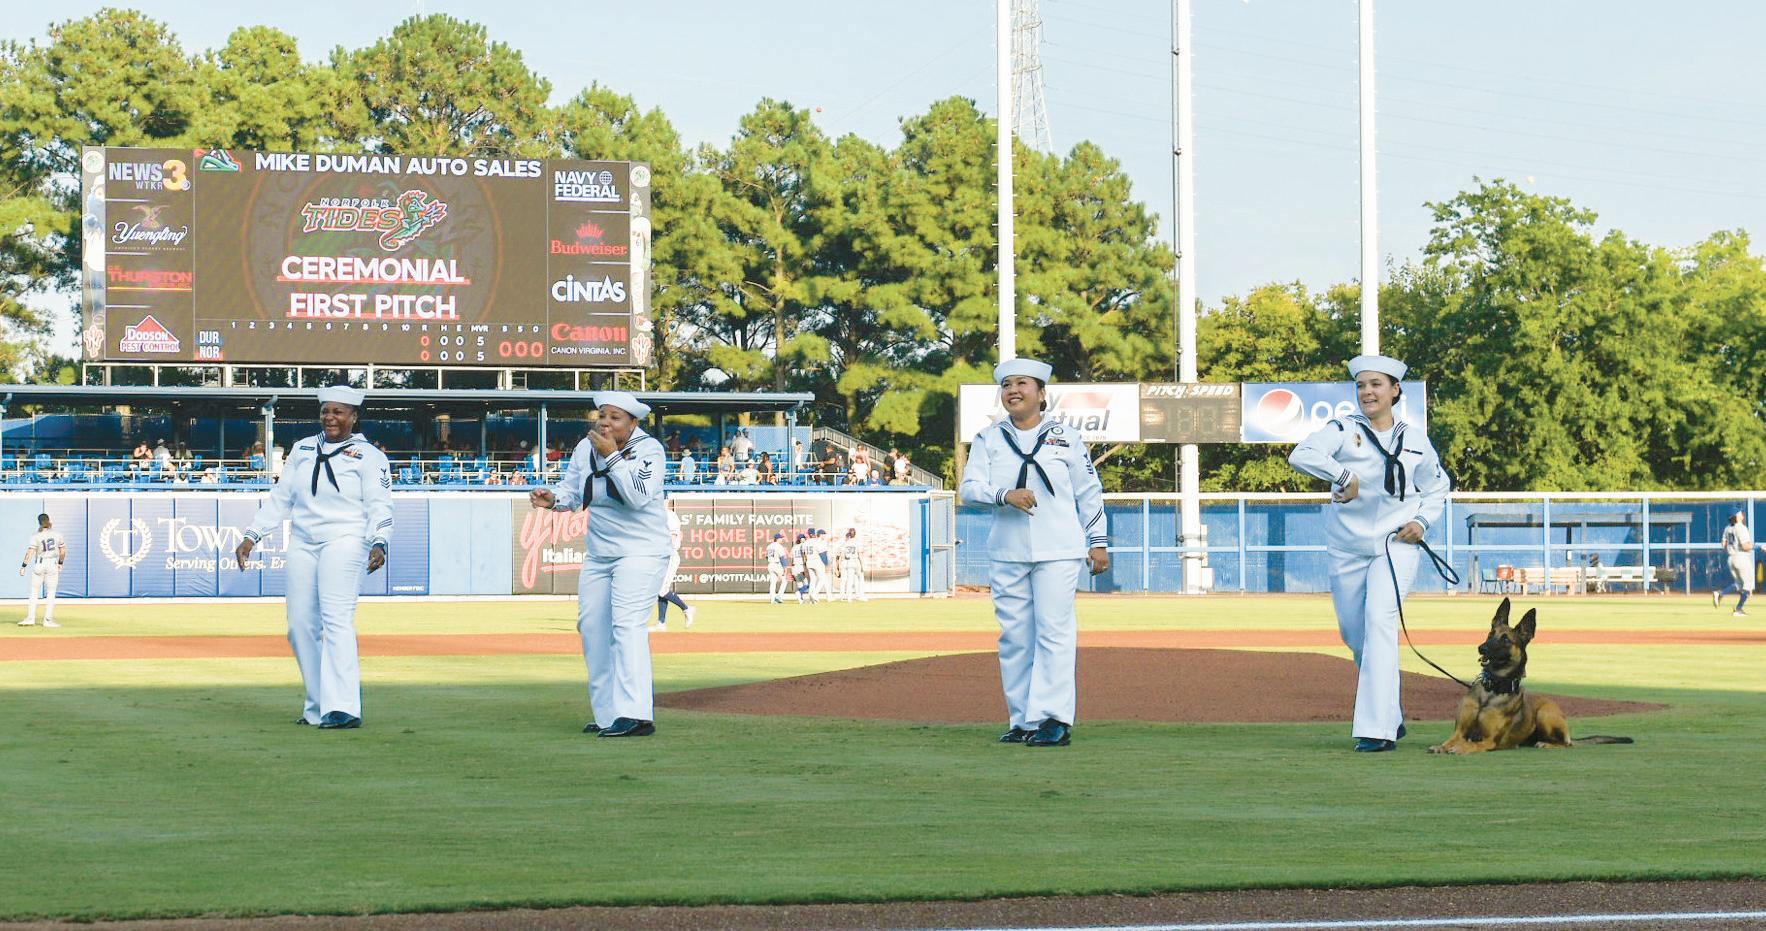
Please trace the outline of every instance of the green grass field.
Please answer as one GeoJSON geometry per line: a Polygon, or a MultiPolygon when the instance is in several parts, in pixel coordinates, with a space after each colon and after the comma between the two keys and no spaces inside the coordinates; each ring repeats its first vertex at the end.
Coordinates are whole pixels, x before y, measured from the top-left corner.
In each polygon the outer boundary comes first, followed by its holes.
{"type": "MultiPolygon", "coordinates": [[[[799,902],[1310,885],[1373,885],[1534,879],[1766,876],[1766,684],[1766,646],[1551,645],[1554,629],[1760,630],[1693,598],[1528,599],[1543,610],[1529,685],[1542,690],[1670,703],[1667,712],[1606,718],[1578,730],[1634,735],[1638,745],[1441,758],[1422,752],[1448,725],[1421,723],[1397,754],[1353,755],[1344,725],[1155,725],[1081,720],[1072,748],[1040,752],[994,744],[995,728],[661,713],[657,738],[603,742],[577,733],[585,718],[584,669],[577,656],[371,657],[364,662],[367,728],[334,734],[294,726],[299,682],[291,659],[0,662],[0,862],[0,918],[350,913],[593,903],[799,902]]],[[[698,627],[705,630],[988,630],[993,622],[985,599],[800,607],[704,602],[698,627]]],[[[1334,628],[1325,597],[1123,598],[1081,600],[1082,628],[1334,628]]],[[[279,605],[66,605],[61,632],[0,627],[0,639],[98,634],[280,634],[279,605]]],[[[571,630],[573,608],[568,602],[364,604],[363,633],[571,630]]],[[[693,688],[876,663],[915,653],[658,654],[658,690],[693,688]]],[[[1413,627],[1466,631],[1465,648],[1430,648],[1433,658],[1468,674],[1494,599],[1432,598],[1412,602],[1413,627]]]]}

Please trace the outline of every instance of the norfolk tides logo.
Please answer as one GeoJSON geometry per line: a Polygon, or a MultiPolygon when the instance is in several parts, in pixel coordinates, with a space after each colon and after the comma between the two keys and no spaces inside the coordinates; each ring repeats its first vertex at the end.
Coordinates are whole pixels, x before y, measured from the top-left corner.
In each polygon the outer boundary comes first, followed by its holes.
{"type": "Polygon", "coordinates": [[[113,518],[104,525],[99,534],[99,545],[102,555],[109,560],[114,567],[121,569],[132,569],[146,558],[151,548],[151,531],[146,522],[140,519],[130,519],[125,529],[123,518],[113,518]]]}
{"type": "Polygon", "coordinates": [[[224,147],[205,151],[200,149],[196,150],[198,155],[197,167],[199,171],[239,172],[242,168],[224,147]]]}
{"type": "Polygon", "coordinates": [[[396,251],[448,217],[449,204],[422,191],[412,189],[403,193],[394,201],[326,197],[306,204],[301,208],[302,232],[360,232],[379,233],[378,243],[384,251],[396,251]]]}

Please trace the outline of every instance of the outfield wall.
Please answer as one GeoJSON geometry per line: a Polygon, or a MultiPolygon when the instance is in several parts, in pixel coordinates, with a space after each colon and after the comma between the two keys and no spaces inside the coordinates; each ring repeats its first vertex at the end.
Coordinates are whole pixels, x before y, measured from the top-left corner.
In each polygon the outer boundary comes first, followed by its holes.
{"type": "MultiPolygon", "coordinates": [[[[39,513],[48,513],[70,548],[57,590],[60,597],[273,597],[285,594],[286,525],[263,539],[242,572],[232,555],[264,492],[189,491],[8,493],[0,493],[0,544],[22,557],[39,513]]],[[[865,555],[868,592],[905,594],[949,593],[954,573],[948,538],[953,498],[942,492],[688,492],[670,493],[669,504],[681,518],[683,539],[676,588],[681,594],[767,592],[764,551],[773,534],[819,528],[840,536],[855,528],[865,555]]],[[[395,525],[385,570],[362,576],[361,593],[393,596],[574,594],[588,514],[532,510],[522,492],[393,492],[395,525]]],[[[24,598],[27,582],[15,572],[0,572],[0,598],[24,598]]]]}
{"type": "MultiPolygon", "coordinates": [[[[1592,556],[1610,573],[1617,568],[1667,570],[1668,577],[1651,588],[1685,594],[1729,585],[1729,573],[1719,539],[1730,515],[1740,511],[1761,540],[1760,519],[1766,519],[1766,491],[1718,491],[1714,492],[1455,493],[1425,539],[1463,578],[1458,591],[1514,591],[1518,587],[1499,577],[1505,569],[1580,568],[1588,585],[1614,592],[1641,592],[1641,583],[1597,583],[1601,573],[1588,565],[1592,556]]],[[[1204,554],[1216,592],[1275,593],[1319,593],[1328,591],[1328,558],[1324,547],[1326,494],[1211,493],[1202,495],[1201,520],[1207,538],[1187,551],[1204,554]]],[[[1081,583],[1090,591],[1173,593],[1181,590],[1180,506],[1178,495],[1106,494],[1112,568],[1081,583]]],[[[963,506],[957,514],[957,583],[966,586],[987,586],[989,557],[986,543],[992,509],[963,506]]],[[[1432,571],[1419,571],[1414,591],[1443,593],[1449,586],[1432,571]]],[[[1766,559],[1758,559],[1756,581],[1766,572],[1766,559]]]]}

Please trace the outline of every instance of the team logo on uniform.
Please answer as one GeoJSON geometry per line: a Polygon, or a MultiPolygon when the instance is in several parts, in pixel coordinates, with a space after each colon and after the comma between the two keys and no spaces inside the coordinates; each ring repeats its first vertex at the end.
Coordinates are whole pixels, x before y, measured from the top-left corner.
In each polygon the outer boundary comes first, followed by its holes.
{"type": "Polygon", "coordinates": [[[123,528],[123,518],[113,518],[104,525],[99,534],[99,550],[116,568],[131,569],[144,560],[151,550],[151,530],[147,523],[140,519],[130,519],[128,528],[123,528]],[[118,551],[117,542],[121,543],[121,552],[118,551]]]}

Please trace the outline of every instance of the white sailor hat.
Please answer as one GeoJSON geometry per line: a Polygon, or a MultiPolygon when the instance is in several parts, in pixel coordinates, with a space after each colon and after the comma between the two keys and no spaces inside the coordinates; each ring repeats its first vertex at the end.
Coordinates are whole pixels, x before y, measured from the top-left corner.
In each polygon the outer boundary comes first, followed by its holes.
{"type": "Polygon", "coordinates": [[[347,385],[333,385],[319,390],[317,399],[320,404],[335,402],[357,408],[361,407],[365,399],[364,393],[360,390],[347,385]]]}
{"type": "Polygon", "coordinates": [[[1052,366],[1046,363],[1024,358],[1016,358],[999,363],[994,369],[994,380],[996,384],[1003,382],[1006,378],[1014,376],[1028,376],[1046,384],[1051,380],[1052,366]]]}
{"type": "Polygon", "coordinates": [[[593,399],[597,406],[612,406],[625,411],[637,419],[642,419],[650,414],[651,408],[639,400],[633,395],[627,392],[614,390],[594,392],[593,399]]]}
{"type": "Polygon", "coordinates": [[[1408,370],[1407,365],[1401,361],[1382,355],[1360,355],[1348,361],[1349,374],[1352,379],[1367,371],[1371,371],[1388,375],[1395,381],[1402,380],[1408,370]]]}

